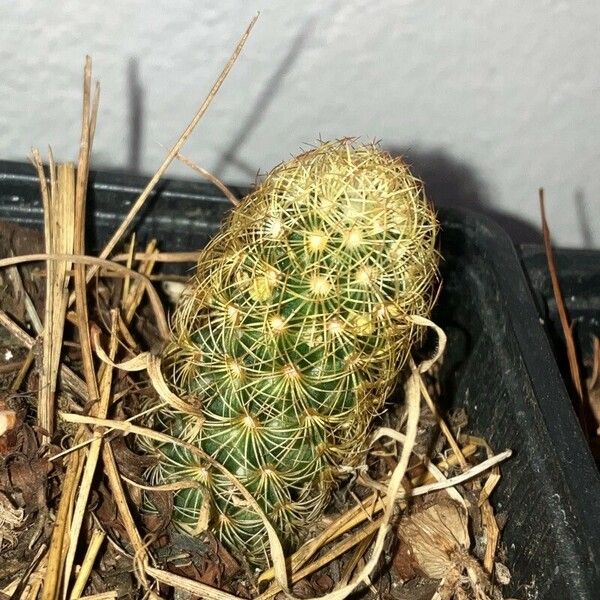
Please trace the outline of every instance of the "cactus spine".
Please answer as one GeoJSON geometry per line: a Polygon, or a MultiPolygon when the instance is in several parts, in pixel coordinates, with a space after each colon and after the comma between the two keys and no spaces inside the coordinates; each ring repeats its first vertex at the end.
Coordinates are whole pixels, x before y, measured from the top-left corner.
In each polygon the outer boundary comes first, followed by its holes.
{"type": "MultiPolygon", "coordinates": [[[[398,379],[399,373],[421,332],[407,317],[429,314],[437,261],[435,246],[437,220],[423,194],[421,186],[401,160],[392,158],[374,145],[359,146],[345,141],[324,144],[275,168],[258,188],[241,202],[200,257],[196,274],[188,285],[173,317],[173,337],[166,351],[167,374],[177,394],[200,407],[201,417],[170,408],[159,411],[152,425],[201,448],[237,477],[263,508],[287,547],[293,547],[323,510],[339,475],[360,464],[370,424],[398,379]]],[[[156,485],[191,478],[201,485],[175,492],[173,521],[193,534],[203,507],[210,511],[211,528],[228,546],[242,551],[255,565],[265,561],[267,537],[260,519],[226,477],[180,446],[155,443],[152,450],[158,460],[149,475],[156,485]]]]}

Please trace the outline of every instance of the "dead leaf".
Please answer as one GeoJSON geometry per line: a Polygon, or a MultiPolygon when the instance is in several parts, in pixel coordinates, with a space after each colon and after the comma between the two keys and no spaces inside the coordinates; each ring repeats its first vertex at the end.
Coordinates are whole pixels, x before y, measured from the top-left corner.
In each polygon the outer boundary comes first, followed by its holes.
{"type": "Polygon", "coordinates": [[[454,565],[453,556],[458,550],[465,550],[469,548],[470,544],[468,529],[468,519],[465,509],[455,503],[445,500],[440,503],[431,505],[402,519],[399,524],[397,534],[401,541],[400,552],[409,559],[407,563],[403,564],[399,561],[394,561],[395,568],[400,562],[402,567],[411,568],[427,577],[435,579],[442,579],[454,565]]]}
{"type": "Polygon", "coordinates": [[[37,457],[30,459],[26,456],[21,454],[12,458],[8,464],[8,473],[13,492],[21,495],[23,504],[28,514],[46,507],[47,503],[47,497],[46,493],[48,476],[54,467],[45,457],[37,457]]]}

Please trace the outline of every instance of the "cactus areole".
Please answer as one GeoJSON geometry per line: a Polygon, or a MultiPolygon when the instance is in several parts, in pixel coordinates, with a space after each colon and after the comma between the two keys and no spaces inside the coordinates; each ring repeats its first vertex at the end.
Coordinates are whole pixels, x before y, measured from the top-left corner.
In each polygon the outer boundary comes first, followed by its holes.
{"type": "MultiPolygon", "coordinates": [[[[172,338],[164,354],[165,376],[178,396],[199,409],[194,415],[175,408],[163,408],[154,415],[152,426],[203,450],[235,477],[253,496],[279,534],[285,549],[292,550],[322,513],[340,476],[348,473],[364,460],[366,436],[422,332],[409,318],[413,315],[429,316],[438,266],[435,245],[437,222],[418,181],[403,162],[372,145],[358,146],[347,140],[323,144],[273,169],[256,190],[236,207],[212,242],[202,252],[196,272],[185,290],[172,319],[172,338]]],[[[252,564],[263,565],[268,558],[268,538],[261,518],[227,476],[181,445],[151,442],[156,464],[148,472],[153,485],[193,480],[198,485],[173,491],[173,522],[192,535],[207,525],[227,547],[243,554],[252,564]]]]}

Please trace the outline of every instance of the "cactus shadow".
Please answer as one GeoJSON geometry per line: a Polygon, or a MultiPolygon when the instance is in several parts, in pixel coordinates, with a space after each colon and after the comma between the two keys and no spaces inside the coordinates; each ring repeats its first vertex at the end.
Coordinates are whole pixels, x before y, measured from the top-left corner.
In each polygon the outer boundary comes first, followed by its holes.
{"type": "Polygon", "coordinates": [[[423,181],[427,195],[436,206],[467,209],[484,215],[494,220],[509,234],[515,244],[534,243],[542,243],[541,230],[518,216],[501,210],[493,206],[486,184],[472,166],[454,157],[444,149],[438,148],[427,149],[416,146],[387,147],[390,154],[403,158],[411,167],[414,174],[423,181]]]}

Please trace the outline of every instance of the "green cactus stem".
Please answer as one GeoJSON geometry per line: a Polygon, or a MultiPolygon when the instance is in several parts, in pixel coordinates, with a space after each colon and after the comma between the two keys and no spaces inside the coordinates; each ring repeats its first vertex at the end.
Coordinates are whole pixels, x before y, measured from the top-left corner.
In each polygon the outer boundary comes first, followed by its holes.
{"type": "MultiPolygon", "coordinates": [[[[322,512],[338,479],[362,462],[371,421],[381,410],[422,330],[408,319],[413,315],[429,316],[437,270],[436,233],[438,224],[418,182],[401,159],[393,158],[374,145],[356,146],[348,141],[323,144],[275,168],[232,213],[216,237],[201,254],[196,273],[188,285],[172,319],[173,336],[165,354],[166,376],[178,395],[199,407],[203,417],[168,408],[155,415],[153,426],[197,446],[221,464],[248,489],[278,531],[286,548],[293,549],[322,512]]],[[[175,491],[173,521],[193,535],[203,507],[210,512],[210,527],[225,544],[244,553],[252,564],[264,564],[267,554],[267,537],[262,521],[227,479],[190,452],[174,444],[154,444],[151,449],[157,460],[148,477],[157,485],[191,478],[200,486],[175,491]]]]}

